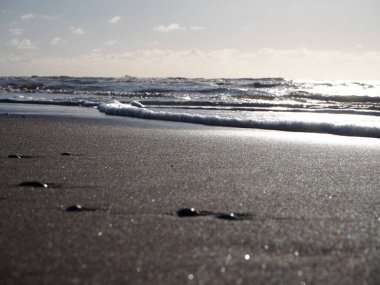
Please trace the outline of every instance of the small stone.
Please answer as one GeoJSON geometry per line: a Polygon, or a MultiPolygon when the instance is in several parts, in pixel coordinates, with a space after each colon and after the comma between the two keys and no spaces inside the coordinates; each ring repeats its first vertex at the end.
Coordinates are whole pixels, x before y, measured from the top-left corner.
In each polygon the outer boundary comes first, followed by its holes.
{"type": "Polygon", "coordinates": [[[82,156],[80,154],[76,154],[65,152],[64,152],[59,155],[64,156],[82,156]]]}
{"type": "Polygon", "coordinates": [[[31,156],[23,155],[11,154],[7,156],[9,157],[8,158],[23,159],[29,159],[34,157],[31,156]]]}
{"type": "Polygon", "coordinates": [[[35,187],[44,188],[48,188],[48,184],[39,182],[37,181],[26,181],[28,182],[23,182],[19,184],[19,186],[24,187],[35,187]]]}
{"type": "Polygon", "coordinates": [[[181,209],[180,209],[176,212],[179,217],[191,217],[200,216],[201,214],[201,213],[193,208],[183,208],[181,209]]]}
{"type": "Polygon", "coordinates": [[[16,154],[11,154],[7,156],[9,157],[7,158],[14,158],[19,159],[22,157],[16,154]]]}
{"type": "Polygon", "coordinates": [[[68,206],[66,209],[66,211],[70,212],[81,211],[82,211],[82,206],[80,205],[71,205],[73,206],[68,206]]]}
{"type": "Polygon", "coordinates": [[[239,218],[233,213],[222,213],[216,216],[218,219],[231,220],[236,220],[239,218]]]}
{"type": "Polygon", "coordinates": [[[72,205],[67,207],[65,210],[68,212],[77,212],[86,211],[88,212],[95,211],[99,210],[97,208],[93,208],[83,207],[81,205],[77,204],[76,205],[72,205]]]}

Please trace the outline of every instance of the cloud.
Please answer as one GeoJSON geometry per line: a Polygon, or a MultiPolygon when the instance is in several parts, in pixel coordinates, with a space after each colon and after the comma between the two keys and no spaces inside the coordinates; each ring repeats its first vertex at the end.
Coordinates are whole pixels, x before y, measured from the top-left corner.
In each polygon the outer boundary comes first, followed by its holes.
{"type": "Polygon", "coordinates": [[[37,43],[32,41],[28,39],[26,39],[20,40],[15,38],[10,40],[9,45],[18,49],[35,49],[37,43]]]}
{"type": "Polygon", "coordinates": [[[21,16],[21,19],[24,20],[29,20],[35,18],[35,15],[31,13],[27,14],[25,14],[21,16]]]}
{"type": "Polygon", "coordinates": [[[351,80],[379,80],[378,73],[380,69],[380,51],[364,52],[359,51],[353,52],[345,52],[333,50],[313,50],[301,47],[296,49],[283,50],[270,48],[265,48],[246,52],[236,49],[220,49],[208,51],[196,49],[175,50],[165,49],[145,49],[130,51],[122,53],[109,53],[98,50],[80,56],[62,57],[48,57],[36,58],[32,56],[22,58],[14,57],[12,61],[4,57],[0,65],[0,74],[7,75],[13,73],[23,75],[37,74],[87,76],[121,76],[125,74],[131,74],[136,76],[155,77],[172,76],[195,77],[283,77],[297,79],[323,79],[338,80],[342,79],[351,80]]]}
{"type": "Polygon", "coordinates": [[[119,16],[115,16],[113,17],[109,20],[109,24],[110,23],[114,24],[119,22],[121,19],[121,17],[119,16]]]}
{"type": "Polygon", "coordinates": [[[162,25],[161,25],[154,27],[154,30],[160,32],[171,32],[183,30],[186,30],[186,28],[182,26],[177,23],[173,23],[166,26],[162,25]]]}
{"type": "Polygon", "coordinates": [[[181,25],[177,23],[173,23],[166,26],[165,25],[161,25],[154,27],[154,30],[160,32],[167,32],[184,31],[188,30],[195,31],[200,31],[205,29],[205,27],[201,26],[193,26],[189,27],[181,26],[181,25]]]}
{"type": "Polygon", "coordinates": [[[56,37],[52,39],[50,43],[52,45],[59,45],[66,44],[67,42],[61,38],[60,37],[56,37]]]}
{"type": "Polygon", "coordinates": [[[70,31],[74,34],[78,35],[82,35],[85,34],[84,30],[82,28],[78,28],[73,26],[71,28],[70,26],[70,31]]]}
{"type": "Polygon", "coordinates": [[[47,15],[40,14],[28,13],[29,14],[25,14],[21,16],[21,19],[25,21],[34,19],[51,20],[56,20],[56,17],[54,17],[47,15]]]}
{"type": "Polygon", "coordinates": [[[18,28],[14,28],[10,30],[10,34],[13,36],[17,36],[23,34],[24,30],[25,29],[18,28]]]}

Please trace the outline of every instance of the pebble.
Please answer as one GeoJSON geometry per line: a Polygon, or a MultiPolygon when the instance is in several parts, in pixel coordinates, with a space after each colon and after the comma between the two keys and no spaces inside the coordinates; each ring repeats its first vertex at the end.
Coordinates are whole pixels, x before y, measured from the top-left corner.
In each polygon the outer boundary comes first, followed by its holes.
{"type": "Polygon", "coordinates": [[[8,158],[13,158],[18,159],[25,158],[23,159],[28,158],[32,158],[31,156],[21,155],[14,154],[10,154],[9,156],[8,154],[8,158]]]}
{"type": "Polygon", "coordinates": [[[179,217],[191,217],[200,216],[201,214],[201,213],[193,208],[183,208],[181,209],[180,209],[176,212],[179,217]]]}
{"type": "Polygon", "coordinates": [[[23,182],[19,184],[19,186],[24,187],[35,187],[44,188],[48,188],[48,184],[39,182],[37,181],[25,181],[27,182],[23,182]]]}
{"type": "Polygon", "coordinates": [[[98,210],[96,208],[92,208],[82,207],[81,205],[77,204],[76,205],[72,205],[67,207],[65,210],[68,212],[72,212],[89,211],[94,211],[98,210]]]}
{"type": "Polygon", "coordinates": [[[15,158],[19,159],[22,157],[20,156],[15,154],[11,154],[7,157],[10,158],[15,158]]]}
{"type": "Polygon", "coordinates": [[[76,154],[65,152],[64,152],[59,155],[64,156],[82,156],[80,154],[76,154]]]}
{"type": "Polygon", "coordinates": [[[216,218],[226,220],[245,220],[252,219],[252,215],[251,214],[241,213],[225,212],[217,213],[219,212],[205,211],[200,211],[196,210],[193,208],[182,208],[176,211],[177,216],[182,217],[192,217],[209,216],[213,216],[216,218]]]}
{"type": "Polygon", "coordinates": [[[240,219],[236,216],[235,215],[234,213],[222,213],[218,215],[215,217],[219,219],[230,220],[236,220],[240,219]]]}

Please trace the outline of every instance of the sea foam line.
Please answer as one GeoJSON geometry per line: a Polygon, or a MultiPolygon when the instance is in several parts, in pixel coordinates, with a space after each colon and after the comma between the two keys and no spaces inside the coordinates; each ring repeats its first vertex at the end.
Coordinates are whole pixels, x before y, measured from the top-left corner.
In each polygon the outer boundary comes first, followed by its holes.
{"type": "Polygon", "coordinates": [[[352,124],[341,125],[337,125],[333,123],[320,122],[282,121],[262,121],[250,119],[228,118],[213,115],[211,116],[179,113],[175,112],[157,111],[149,110],[136,104],[123,104],[117,101],[110,103],[103,103],[98,106],[99,111],[110,115],[127,116],[145,119],[158,120],[192,123],[215,126],[220,126],[246,128],[251,128],[273,130],[301,132],[327,133],[332,134],[350,136],[369,137],[380,138],[380,127],[372,127],[360,126],[352,124]]]}

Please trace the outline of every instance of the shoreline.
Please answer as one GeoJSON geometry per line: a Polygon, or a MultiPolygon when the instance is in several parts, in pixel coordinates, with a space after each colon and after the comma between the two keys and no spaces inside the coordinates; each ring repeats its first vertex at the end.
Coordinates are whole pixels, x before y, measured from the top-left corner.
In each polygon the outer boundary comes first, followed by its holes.
{"type": "Polygon", "coordinates": [[[141,118],[135,117],[114,115],[101,112],[95,107],[76,106],[28,104],[20,103],[0,103],[0,116],[5,115],[16,115],[38,117],[90,119],[96,119],[100,121],[105,120],[109,120],[118,123],[124,123],[131,122],[142,127],[146,126],[166,128],[200,129],[234,131],[241,135],[248,133],[255,132],[258,134],[268,135],[273,138],[296,140],[303,140],[306,142],[310,141],[320,143],[332,143],[355,144],[372,144],[376,145],[379,140],[377,137],[366,136],[346,135],[337,134],[319,131],[315,132],[299,131],[293,131],[277,129],[273,129],[246,127],[236,127],[217,125],[212,125],[199,123],[185,122],[166,120],[141,118]]]}
{"type": "Polygon", "coordinates": [[[229,128],[106,116],[102,118],[88,117],[10,114],[0,116],[1,147],[0,214],[3,218],[0,223],[0,270],[5,284],[86,284],[103,283],[162,284],[261,284],[265,283],[284,284],[377,284],[380,280],[379,262],[380,234],[379,212],[380,158],[380,142],[376,139],[316,134],[229,128]],[[202,211],[240,214],[247,218],[235,220],[220,219],[215,215],[182,218],[175,214],[180,208],[192,208],[202,211]],[[46,188],[18,186],[24,181],[39,181],[50,185],[46,188]],[[95,211],[67,212],[67,207],[78,204],[95,211]],[[7,158],[11,153],[31,157],[17,159],[7,158]]]}

